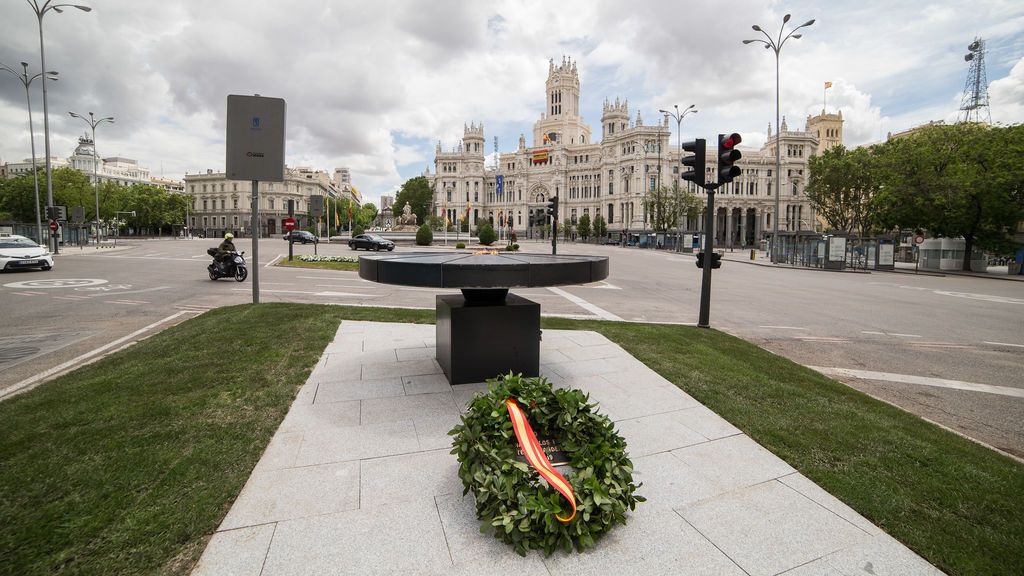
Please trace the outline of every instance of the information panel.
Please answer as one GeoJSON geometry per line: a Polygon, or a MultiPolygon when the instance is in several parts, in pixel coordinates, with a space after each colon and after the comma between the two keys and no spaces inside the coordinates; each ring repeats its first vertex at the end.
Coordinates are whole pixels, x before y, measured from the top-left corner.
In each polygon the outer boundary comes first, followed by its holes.
{"type": "Polygon", "coordinates": [[[841,236],[833,236],[829,238],[828,257],[828,261],[833,262],[840,262],[845,260],[846,244],[846,238],[841,236]]]}
{"type": "Polygon", "coordinates": [[[286,105],[284,99],[255,96],[228,95],[227,100],[226,166],[227,179],[234,180],[279,182],[284,180],[286,105]]]}

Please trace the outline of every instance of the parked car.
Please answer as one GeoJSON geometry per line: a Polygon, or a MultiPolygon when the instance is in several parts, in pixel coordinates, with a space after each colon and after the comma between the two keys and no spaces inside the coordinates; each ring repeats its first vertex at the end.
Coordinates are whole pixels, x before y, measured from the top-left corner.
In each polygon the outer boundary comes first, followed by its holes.
{"type": "Polygon", "coordinates": [[[349,247],[354,250],[362,249],[378,251],[384,249],[391,251],[395,248],[394,242],[375,234],[361,234],[354,237],[348,241],[349,247]]]}
{"type": "Polygon", "coordinates": [[[45,271],[53,268],[53,259],[47,248],[41,246],[34,241],[26,237],[18,235],[2,235],[0,239],[0,269],[5,271],[10,270],[30,268],[38,268],[45,271]]]}
{"type": "Polygon", "coordinates": [[[293,230],[285,233],[283,237],[285,241],[293,240],[295,242],[303,244],[312,243],[317,244],[319,241],[318,237],[311,233],[306,231],[297,230],[293,230]]]}

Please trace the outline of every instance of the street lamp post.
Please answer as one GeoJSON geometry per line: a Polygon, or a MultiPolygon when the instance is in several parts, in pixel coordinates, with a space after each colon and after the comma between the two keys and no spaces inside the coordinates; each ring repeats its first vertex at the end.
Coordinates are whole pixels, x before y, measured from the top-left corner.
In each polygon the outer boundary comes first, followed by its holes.
{"type": "Polygon", "coordinates": [[[99,184],[97,171],[99,162],[96,144],[95,133],[96,126],[104,122],[114,123],[114,117],[106,117],[95,120],[93,112],[89,112],[89,119],[73,112],[68,112],[71,117],[82,119],[90,126],[92,133],[92,141],[94,157],[93,167],[94,167],[93,183],[95,192],[95,209],[96,243],[98,248],[100,239],[99,210],[99,184]]]}
{"type": "Polygon", "coordinates": [[[57,80],[58,72],[52,71],[38,73],[30,77],[27,72],[28,63],[21,62],[23,70],[19,73],[4,64],[0,63],[0,69],[4,70],[15,76],[25,87],[29,121],[32,163],[35,197],[35,207],[37,230],[37,242],[42,246],[42,231],[41,218],[39,204],[39,190],[38,175],[36,165],[36,157],[34,143],[34,130],[32,116],[30,93],[29,89],[31,82],[40,77],[45,75],[44,80],[57,80]]]}
{"type": "Polygon", "coordinates": [[[785,14],[777,39],[773,39],[759,25],[753,25],[752,29],[763,34],[767,40],[757,39],[743,40],[743,44],[758,43],[764,44],[765,48],[773,50],[776,61],[776,120],[775,141],[776,155],[776,175],[775,208],[773,218],[773,233],[771,245],[772,263],[778,263],[778,241],[781,186],[781,135],[779,125],[780,110],[779,87],[779,66],[780,52],[785,42],[790,38],[799,39],[803,35],[794,33],[800,29],[811,25],[816,21],[812,19],[801,25],[791,30],[783,37],[785,25],[791,18],[791,14],[785,14]]]}
{"type": "MultiPolygon", "coordinates": [[[[46,70],[42,22],[45,15],[48,11],[53,10],[59,13],[63,12],[62,8],[73,7],[85,12],[91,11],[90,7],[82,5],[70,4],[54,4],[52,0],[44,0],[41,6],[39,0],[27,0],[36,14],[38,23],[40,44],[41,70],[46,70]]],[[[48,209],[53,207],[53,201],[50,145],[48,123],[48,108],[46,82],[44,81],[42,86],[44,117],[45,160],[46,174],[47,203],[48,209]]],[[[59,241],[55,236],[53,250],[54,254],[59,252],[59,241]]]]}
{"type": "MultiPolygon", "coordinates": [[[[689,113],[696,113],[699,111],[695,108],[695,104],[691,104],[680,113],[678,105],[673,105],[675,113],[665,110],[659,110],[659,112],[677,121],[677,153],[681,154],[681,123],[684,117],[689,113]]],[[[676,252],[681,252],[681,245],[680,241],[681,235],[680,226],[679,185],[678,178],[673,178],[675,196],[676,210],[676,252]]]]}

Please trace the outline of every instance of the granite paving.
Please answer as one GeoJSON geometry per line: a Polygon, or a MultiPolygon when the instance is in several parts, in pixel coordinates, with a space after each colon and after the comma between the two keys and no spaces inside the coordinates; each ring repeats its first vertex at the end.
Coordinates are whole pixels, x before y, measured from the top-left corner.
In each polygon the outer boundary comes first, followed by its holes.
{"type": "Polygon", "coordinates": [[[587,392],[627,441],[641,495],[648,499],[629,515],[627,525],[615,527],[595,548],[582,554],[557,552],[548,558],[536,551],[523,557],[479,528],[472,496],[464,496],[448,434],[473,396],[487,389],[485,382],[450,386],[433,356],[435,326],[343,321],[237,499],[212,538],[192,574],[237,576],[411,574],[450,575],[694,575],[941,574],[938,570],[718,416],[600,334],[587,331],[543,330],[540,372],[557,387],[575,387],[587,392]]]}

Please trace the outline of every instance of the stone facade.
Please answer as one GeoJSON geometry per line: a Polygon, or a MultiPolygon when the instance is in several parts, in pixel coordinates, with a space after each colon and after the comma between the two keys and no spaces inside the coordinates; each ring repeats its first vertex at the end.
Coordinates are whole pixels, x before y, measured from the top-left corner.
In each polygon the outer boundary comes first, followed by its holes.
{"type": "MultiPolygon", "coordinates": [[[[260,182],[259,187],[259,218],[262,237],[283,234],[282,219],[288,217],[288,200],[295,201],[294,211],[298,229],[303,229],[315,224],[309,217],[310,196],[320,196],[359,201],[350,180],[343,179],[342,175],[348,173],[346,169],[336,169],[333,179],[328,173],[307,168],[286,168],[284,182],[260,182]]],[[[185,193],[192,197],[192,205],[188,220],[192,233],[218,237],[229,231],[242,236],[251,234],[251,182],[228,180],[225,173],[207,169],[206,173],[185,175],[185,193]]],[[[341,218],[347,220],[347,214],[341,218]]]]}
{"type": "MultiPolygon", "coordinates": [[[[704,191],[680,179],[680,157],[666,117],[645,125],[639,111],[631,115],[628,100],[605,101],[601,115],[601,141],[595,142],[579,111],[580,83],[576,63],[565,58],[560,65],[550,61],[544,111],[533,126],[531,146],[521,134],[516,151],[498,154],[497,166],[485,166],[485,127],[472,123],[465,126],[461,144],[447,152],[437,143],[433,173],[425,173],[434,191],[434,214],[454,222],[468,211],[471,225],[485,217],[496,227],[510,227],[520,235],[534,236],[530,215],[540,213],[551,196],[560,197],[560,219],[602,215],[613,238],[626,231],[633,233],[651,232],[652,220],[647,201],[649,191],[678,184],[706,199],[704,191]]],[[[722,246],[756,246],[773,229],[775,146],[782,146],[782,186],[780,231],[814,230],[817,226],[812,209],[803,192],[808,176],[808,157],[842,141],[842,114],[809,117],[805,129],[791,131],[783,119],[780,138],[769,129],[766,142],[759,150],[741,148],[744,157],[737,163],[743,174],[716,192],[716,244],[722,246]]],[[[707,180],[717,179],[714,135],[708,135],[707,180]]],[[[695,234],[704,230],[702,218],[684,219],[680,224],[680,232],[695,234]]]]}

